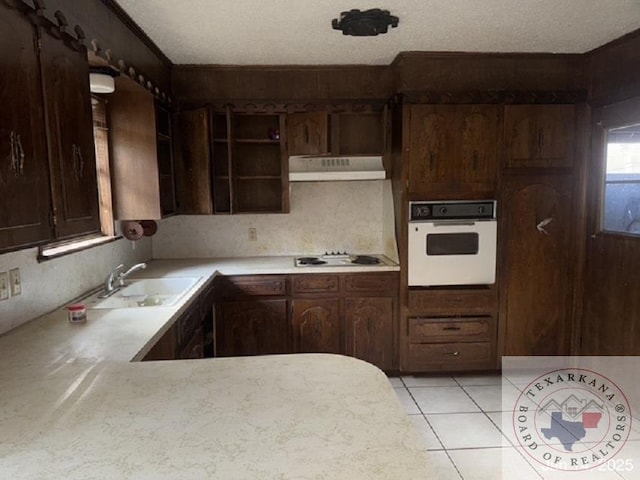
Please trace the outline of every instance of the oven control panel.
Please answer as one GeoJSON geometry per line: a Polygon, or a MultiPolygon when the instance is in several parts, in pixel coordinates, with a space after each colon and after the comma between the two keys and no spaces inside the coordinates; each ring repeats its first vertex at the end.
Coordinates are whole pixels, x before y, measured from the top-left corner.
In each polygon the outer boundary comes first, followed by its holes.
{"type": "Polygon", "coordinates": [[[481,201],[441,201],[437,202],[421,201],[410,202],[410,221],[456,220],[472,219],[473,220],[492,219],[496,218],[496,200],[483,200],[481,201]]]}

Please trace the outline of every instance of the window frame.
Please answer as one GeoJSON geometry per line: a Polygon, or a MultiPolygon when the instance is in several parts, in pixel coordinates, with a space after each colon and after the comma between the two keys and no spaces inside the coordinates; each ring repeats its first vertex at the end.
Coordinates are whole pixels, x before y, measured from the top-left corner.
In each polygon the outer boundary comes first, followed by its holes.
{"type": "Polygon", "coordinates": [[[595,193],[592,199],[588,199],[592,204],[594,214],[591,223],[591,230],[594,236],[620,237],[626,239],[632,239],[640,241],[640,234],[615,230],[607,230],[604,226],[605,197],[607,184],[612,182],[607,182],[607,158],[608,134],[610,130],[617,129],[640,124],[640,96],[618,103],[603,106],[593,109],[592,123],[591,162],[592,168],[591,183],[592,187],[591,191],[595,193]]]}

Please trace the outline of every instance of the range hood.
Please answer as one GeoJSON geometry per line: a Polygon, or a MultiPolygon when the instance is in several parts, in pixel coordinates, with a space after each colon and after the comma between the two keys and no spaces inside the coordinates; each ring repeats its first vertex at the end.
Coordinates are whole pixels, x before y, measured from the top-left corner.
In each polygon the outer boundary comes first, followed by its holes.
{"type": "Polygon", "coordinates": [[[351,156],[309,155],[289,156],[289,178],[290,182],[303,181],[334,181],[357,180],[385,180],[386,174],[382,162],[382,156],[367,156],[355,155],[351,156]]]}

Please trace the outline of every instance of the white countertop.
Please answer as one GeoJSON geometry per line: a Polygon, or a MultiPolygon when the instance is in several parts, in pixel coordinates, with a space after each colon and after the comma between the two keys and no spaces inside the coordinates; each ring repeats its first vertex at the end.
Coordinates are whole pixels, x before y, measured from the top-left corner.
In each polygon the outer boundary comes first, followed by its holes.
{"type": "MultiPolygon", "coordinates": [[[[25,479],[226,479],[401,479],[430,478],[430,463],[419,434],[414,430],[383,372],[365,362],[337,355],[295,355],[131,363],[132,358],[139,358],[186,307],[189,301],[186,297],[174,307],[155,307],[120,310],[90,310],[86,325],[69,325],[64,310],[55,311],[0,338],[0,478],[25,479]]],[[[153,261],[143,276],[202,276],[191,292],[195,295],[217,270],[226,274],[289,273],[278,269],[278,261],[263,259],[251,269],[247,260],[234,267],[231,260],[153,261]]]]}

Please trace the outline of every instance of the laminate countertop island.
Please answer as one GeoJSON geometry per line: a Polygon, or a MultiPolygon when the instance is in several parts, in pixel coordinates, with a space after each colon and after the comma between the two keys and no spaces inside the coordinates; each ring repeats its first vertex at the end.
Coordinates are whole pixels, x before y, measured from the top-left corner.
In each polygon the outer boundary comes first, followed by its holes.
{"type": "MultiPolygon", "coordinates": [[[[172,309],[138,309],[91,311],[87,325],[67,325],[64,310],[54,312],[0,337],[0,479],[39,479],[234,480],[306,479],[393,480],[434,478],[424,443],[407,417],[384,373],[366,362],[338,355],[308,354],[154,362],[130,362],[188,303],[188,298],[172,309]]],[[[170,272],[170,263],[162,263],[166,274],[195,275],[206,273],[196,265],[176,264],[176,271],[170,272]]]]}

